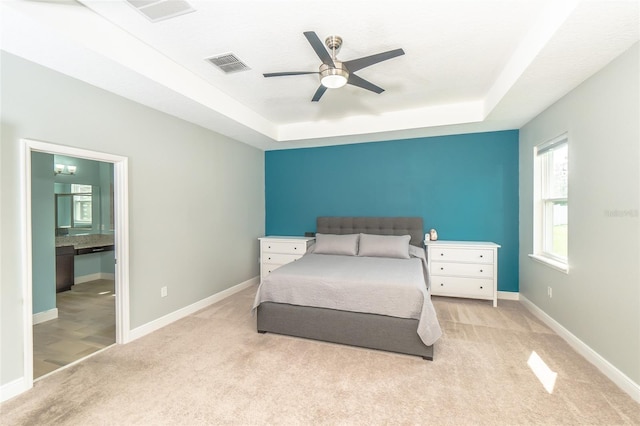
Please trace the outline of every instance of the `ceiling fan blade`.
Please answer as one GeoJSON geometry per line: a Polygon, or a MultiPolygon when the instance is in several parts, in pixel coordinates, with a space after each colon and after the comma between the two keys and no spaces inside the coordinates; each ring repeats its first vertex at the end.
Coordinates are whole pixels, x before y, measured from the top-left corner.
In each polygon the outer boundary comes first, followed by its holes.
{"type": "Polygon", "coordinates": [[[266,77],[291,76],[296,75],[316,74],[319,74],[319,72],[313,72],[299,71],[301,72],[295,71],[291,71],[293,72],[286,72],[268,73],[264,73],[263,76],[266,77]]]}
{"type": "Polygon", "coordinates": [[[385,90],[381,88],[358,76],[354,74],[350,74],[348,79],[347,84],[353,85],[364,89],[369,90],[378,94],[382,93],[385,90]]]}
{"type": "Polygon", "coordinates": [[[354,72],[377,63],[399,56],[404,55],[403,49],[396,49],[393,50],[377,54],[348,61],[344,61],[343,63],[350,72],[354,72]]]}
{"type": "Polygon", "coordinates": [[[327,89],[325,86],[322,85],[321,84],[315,93],[312,99],[312,102],[316,102],[320,100],[320,99],[327,89]]]}
{"type": "Polygon", "coordinates": [[[333,60],[324,45],[315,32],[312,31],[304,32],[304,34],[307,39],[316,53],[323,63],[335,69],[335,66],[333,60]]]}

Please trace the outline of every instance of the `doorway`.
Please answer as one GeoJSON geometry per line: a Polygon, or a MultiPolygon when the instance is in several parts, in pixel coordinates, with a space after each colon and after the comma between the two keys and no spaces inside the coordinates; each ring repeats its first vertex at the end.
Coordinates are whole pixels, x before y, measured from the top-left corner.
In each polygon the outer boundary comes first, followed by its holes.
{"type": "Polygon", "coordinates": [[[35,380],[115,343],[115,266],[113,204],[113,163],[103,162],[32,151],[32,247],[33,269],[32,284],[33,306],[33,355],[35,380]],[[55,257],[51,245],[55,243],[55,257]]]}
{"type": "Polygon", "coordinates": [[[28,388],[33,386],[34,373],[33,366],[33,280],[32,207],[32,153],[37,152],[56,155],[60,155],[113,164],[113,208],[115,259],[114,287],[115,293],[115,343],[120,344],[129,342],[129,296],[128,267],[129,263],[128,242],[128,161],[126,157],[27,139],[22,139],[22,163],[23,167],[22,196],[24,215],[23,229],[24,241],[24,278],[23,282],[24,306],[24,365],[23,363],[25,383],[28,388]]]}

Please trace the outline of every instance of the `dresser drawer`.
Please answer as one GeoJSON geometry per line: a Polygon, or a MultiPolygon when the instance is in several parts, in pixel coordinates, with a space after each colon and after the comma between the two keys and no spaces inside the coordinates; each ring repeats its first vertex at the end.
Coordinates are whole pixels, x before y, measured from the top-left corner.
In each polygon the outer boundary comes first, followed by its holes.
{"type": "Polygon", "coordinates": [[[444,261],[447,262],[459,262],[482,263],[486,263],[490,264],[494,262],[493,255],[493,250],[489,249],[479,249],[445,248],[433,248],[430,252],[434,257],[429,261],[436,262],[444,261]]]}
{"type": "Polygon", "coordinates": [[[260,238],[260,274],[261,280],[268,276],[271,272],[280,267],[295,261],[302,257],[306,253],[308,248],[314,241],[314,237],[300,237],[272,236],[270,237],[264,237],[260,238]]]}
{"type": "Polygon", "coordinates": [[[435,261],[431,263],[431,268],[430,273],[434,276],[461,276],[493,279],[493,274],[494,272],[493,265],[489,264],[458,263],[442,262],[437,262],[435,261]]]}
{"type": "Polygon", "coordinates": [[[276,264],[280,265],[292,262],[302,257],[302,254],[299,255],[295,254],[287,254],[267,252],[263,252],[263,256],[262,261],[266,264],[276,264]]]}
{"type": "Polygon", "coordinates": [[[306,252],[308,243],[305,241],[262,241],[262,251],[265,253],[269,252],[270,253],[293,254],[303,254],[306,252]]]}
{"type": "Polygon", "coordinates": [[[431,295],[474,298],[491,299],[494,297],[493,281],[489,279],[454,277],[448,277],[432,276],[431,281],[431,295]]]}
{"type": "Polygon", "coordinates": [[[275,264],[263,263],[261,269],[261,278],[263,279],[273,271],[280,267],[284,265],[285,264],[275,264]]]}
{"type": "Polygon", "coordinates": [[[492,242],[470,241],[426,241],[427,258],[431,281],[431,293],[436,296],[459,297],[492,300],[493,306],[497,307],[497,299],[498,251],[499,245],[492,242]]]}

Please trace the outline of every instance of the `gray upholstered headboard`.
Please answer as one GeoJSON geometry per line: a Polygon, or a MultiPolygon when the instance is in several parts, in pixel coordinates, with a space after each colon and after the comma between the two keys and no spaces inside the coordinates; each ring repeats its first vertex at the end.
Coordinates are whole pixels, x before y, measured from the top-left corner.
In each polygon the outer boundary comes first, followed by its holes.
{"type": "Polygon", "coordinates": [[[317,228],[316,232],[330,234],[350,234],[363,233],[381,235],[411,235],[410,244],[415,246],[422,247],[423,237],[423,219],[420,217],[317,217],[317,228]]]}

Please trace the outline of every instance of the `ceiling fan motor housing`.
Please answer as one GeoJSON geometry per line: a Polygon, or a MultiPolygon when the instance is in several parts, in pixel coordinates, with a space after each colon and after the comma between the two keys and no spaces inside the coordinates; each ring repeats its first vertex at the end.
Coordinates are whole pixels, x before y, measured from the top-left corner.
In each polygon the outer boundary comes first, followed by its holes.
{"type": "Polygon", "coordinates": [[[341,37],[337,36],[333,35],[335,36],[330,36],[325,39],[325,44],[330,51],[337,51],[339,50],[341,46],[343,41],[341,37]]]}
{"type": "Polygon", "coordinates": [[[322,64],[319,69],[320,77],[321,84],[328,88],[338,88],[344,86],[347,82],[349,77],[349,73],[348,71],[341,61],[333,60],[335,67],[330,67],[332,66],[326,64],[322,64]]]}

